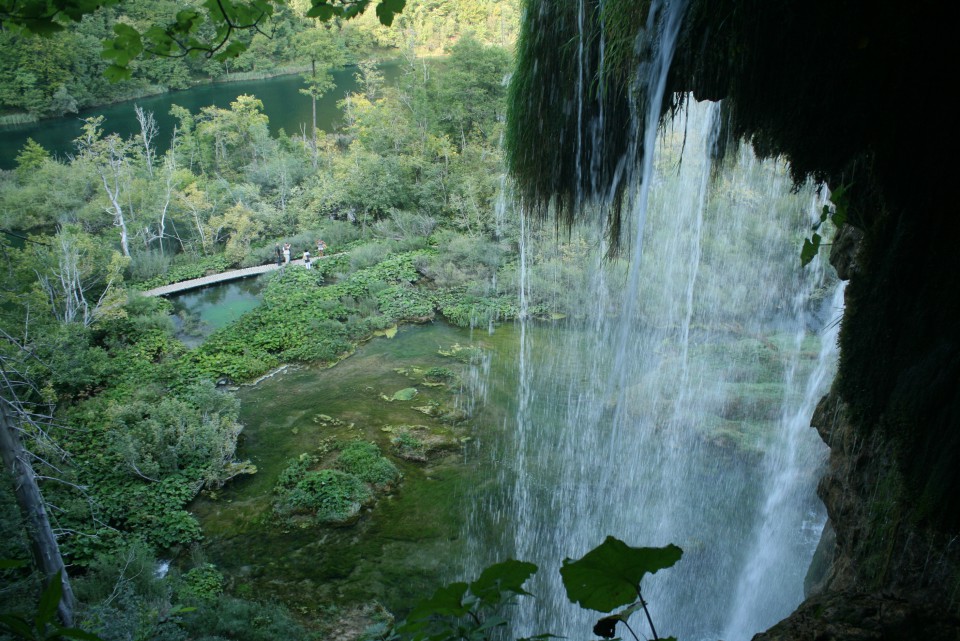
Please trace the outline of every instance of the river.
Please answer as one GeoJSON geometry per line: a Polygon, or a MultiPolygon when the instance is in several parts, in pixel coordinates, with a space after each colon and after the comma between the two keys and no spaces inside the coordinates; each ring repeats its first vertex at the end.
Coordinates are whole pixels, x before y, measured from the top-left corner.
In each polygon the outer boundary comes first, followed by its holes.
{"type": "MultiPolygon", "coordinates": [[[[16,165],[16,157],[29,137],[59,158],[75,152],[74,141],[81,133],[83,119],[101,115],[105,117],[104,128],[106,133],[115,132],[125,137],[135,134],[140,129],[133,111],[136,104],[155,115],[160,133],[157,144],[162,153],[167,147],[176,120],[169,114],[172,104],[184,107],[194,113],[209,105],[226,108],[241,95],[254,95],[263,102],[265,114],[269,117],[271,134],[276,134],[282,129],[292,135],[311,120],[311,100],[299,91],[305,86],[299,74],[257,80],[204,84],[188,90],[167,93],[85,110],[76,115],[46,120],[36,123],[0,127],[0,169],[13,169],[16,165]]],[[[333,72],[336,87],[318,100],[317,123],[320,130],[331,131],[338,126],[341,113],[337,104],[346,94],[357,91],[356,68],[347,68],[333,72]]],[[[402,72],[402,67],[394,63],[381,66],[387,84],[397,81],[402,72]]]]}

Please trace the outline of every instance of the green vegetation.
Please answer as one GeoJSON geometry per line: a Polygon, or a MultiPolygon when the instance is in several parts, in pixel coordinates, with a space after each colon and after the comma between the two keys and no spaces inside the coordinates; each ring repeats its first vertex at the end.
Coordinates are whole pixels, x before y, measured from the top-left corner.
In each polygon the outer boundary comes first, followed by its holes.
{"type": "Polygon", "coordinates": [[[467,34],[485,43],[506,47],[514,41],[519,13],[518,2],[447,0],[438,11],[429,3],[414,3],[406,7],[404,0],[345,2],[335,0],[284,2],[177,3],[161,0],[122,5],[114,0],[89,2],[27,3],[5,0],[0,3],[0,17],[5,27],[0,34],[0,109],[7,122],[76,113],[84,108],[189,87],[201,81],[238,80],[306,70],[311,95],[321,95],[327,68],[356,63],[371,57],[396,58],[409,52],[421,55],[443,54],[450,45],[467,34]]]}
{"type": "MultiPolygon", "coordinates": [[[[285,37],[268,40],[254,34],[245,52],[227,62],[193,60],[183,67],[149,59],[131,64],[132,79],[98,90],[85,74],[100,76],[102,66],[71,72],[60,85],[40,73],[0,89],[4,106],[46,115],[71,110],[70,101],[36,92],[37,87],[91,88],[76,107],[158,86],[181,87],[201,76],[274,69],[281,64],[310,64],[310,92],[316,96],[326,90],[322,60],[360,62],[361,90],[342,101],[343,127],[337,131],[271,136],[260,100],[242,95],[227,108],[208,107],[195,114],[175,106],[176,131],[155,132],[144,113],[142,135],[127,139],[105,132],[103,120],[89,119],[71,157],[57,159],[33,142],[20,151],[17,171],[0,173],[0,228],[24,231],[29,238],[18,247],[0,239],[6,287],[0,292],[3,370],[23,374],[22,402],[37,413],[54,417],[48,430],[24,425],[43,472],[42,491],[58,512],[62,550],[77,577],[84,621],[105,639],[219,635],[231,638],[306,638],[282,608],[240,600],[242,586],[203,559],[183,560],[204,535],[188,506],[201,492],[213,498],[232,480],[258,471],[235,455],[242,428],[236,398],[215,385],[247,383],[288,363],[335,364],[372,337],[403,324],[441,319],[462,327],[483,327],[519,316],[516,216],[498,214],[496,200],[504,170],[500,145],[511,56],[492,41],[510,42],[511,2],[452,3],[447,15],[409,6],[396,22],[422,28],[413,48],[445,52],[445,58],[428,63],[410,58],[396,87],[385,87],[371,54],[402,43],[363,20],[312,30],[312,18],[286,6],[271,17],[285,37]],[[139,295],[151,287],[234,268],[273,262],[275,243],[291,243],[295,257],[320,237],[330,249],[311,271],[293,263],[267,278],[262,305],[190,350],[175,337],[169,302],[139,295]],[[148,581],[157,554],[177,556],[179,566],[167,581],[148,581]],[[170,151],[158,153],[156,136],[170,136],[170,151]],[[481,21],[472,19],[479,7],[491,10],[481,21]]],[[[397,488],[402,476],[436,474],[436,460],[462,447],[462,435],[449,429],[465,416],[439,395],[460,385],[454,364],[410,370],[409,381],[370,393],[444,423],[444,427],[411,425],[419,416],[399,418],[377,445],[358,440],[296,458],[278,475],[273,509],[287,526],[349,525],[381,494],[397,488]]],[[[573,235],[559,243],[548,228],[531,232],[530,313],[541,319],[577,318],[593,302],[565,295],[582,290],[587,236],[573,235]]],[[[393,509],[394,536],[414,553],[422,537],[450,543],[449,525],[393,509]]],[[[79,51],[109,32],[114,22],[95,14],[67,27],[50,51],[79,51]]],[[[20,32],[0,33],[0,51],[12,50],[8,79],[35,63],[57,68],[20,32]]],[[[410,492],[448,512],[459,508],[432,477],[410,492]]],[[[345,576],[362,553],[340,540],[330,547],[344,554],[318,580],[345,576]]],[[[481,347],[457,345],[439,352],[461,363],[478,364],[486,357],[481,347]]],[[[127,21],[138,30],[150,20],[149,2],[127,21]]],[[[383,575],[402,573],[403,560],[385,559],[383,575]]],[[[34,581],[26,570],[15,569],[9,581],[34,581]]],[[[313,421],[344,432],[349,422],[313,421]]],[[[355,585],[344,596],[361,598],[355,585]]]]}
{"type": "Polygon", "coordinates": [[[389,491],[399,483],[401,474],[396,465],[381,455],[379,448],[374,443],[355,441],[340,446],[339,452],[329,467],[318,469],[320,462],[317,457],[307,454],[302,454],[291,462],[281,474],[274,489],[277,496],[274,508],[287,524],[302,523],[302,516],[309,516],[319,525],[346,525],[354,523],[359,517],[361,508],[370,505],[377,494],[389,491]]]}
{"type": "MultiPolygon", "coordinates": [[[[469,583],[457,582],[440,588],[429,598],[420,601],[392,632],[395,638],[417,641],[483,641],[502,638],[502,629],[508,625],[508,609],[515,605],[516,597],[533,596],[522,587],[539,568],[534,564],[511,559],[485,568],[477,579],[469,583]]],[[[578,560],[566,559],[560,571],[569,600],[586,609],[607,612],[626,605],[617,613],[601,618],[593,628],[593,633],[604,638],[615,638],[617,624],[623,624],[634,638],[639,638],[629,624],[629,616],[642,610],[652,639],[660,640],[641,590],[643,576],[672,567],[682,557],[682,550],[673,544],[660,548],[634,548],[613,537],[608,537],[605,541],[578,560]]],[[[555,634],[544,632],[530,637],[527,641],[557,638],[555,634]]],[[[383,630],[372,630],[373,634],[385,635],[383,630]]]]}
{"type": "Polygon", "coordinates": [[[379,449],[375,444],[357,441],[343,446],[334,463],[336,468],[348,474],[352,474],[379,491],[389,490],[398,483],[401,477],[400,472],[394,464],[382,456],[379,449]]]}
{"type": "Polygon", "coordinates": [[[278,485],[278,490],[282,491],[277,503],[277,513],[288,518],[302,514],[312,515],[318,524],[349,524],[359,517],[360,509],[372,500],[372,494],[359,478],[351,474],[332,469],[324,469],[316,472],[307,471],[288,488],[278,485]]]}
{"type": "MultiPolygon", "coordinates": [[[[208,107],[195,114],[175,106],[176,132],[152,129],[152,113],[141,114],[142,134],[128,139],[105,132],[103,119],[88,119],[73,156],[57,159],[32,141],[19,153],[17,171],[0,173],[0,225],[29,238],[15,247],[0,239],[6,286],[0,294],[3,369],[29,384],[15,389],[28,411],[53,417],[50,425],[22,427],[39,468],[43,496],[56,507],[60,546],[78,590],[78,622],[103,638],[181,638],[216,634],[234,638],[307,638],[280,608],[239,600],[238,587],[205,559],[184,560],[204,535],[187,505],[203,492],[217,496],[232,479],[258,470],[235,454],[241,431],[238,400],[214,383],[250,381],[287,362],[335,363],[373,336],[404,322],[422,322],[446,314],[457,323],[486,322],[488,309],[510,296],[511,281],[497,287],[495,276],[513,260],[494,217],[504,90],[510,59],[504,50],[461,35],[461,27],[444,30],[446,55],[425,73],[412,57],[405,78],[396,87],[384,87],[371,53],[385,54],[367,18],[311,32],[311,20],[285,6],[273,19],[288,35],[269,41],[255,36],[246,52],[222,64],[198,59],[181,66],[152,58],[131,64],[132,79],[97,89],[103,67],[93,64],[81,72],[63,64],[60,84],[43,74],[22,75],[36,63],[58,68],[45,56],[62,50],[78,56],[110,31],[118,7],[108,7],[41,42],[17,30],[2,33],[0,48],[16,87],[0,83],[3,106],[48,115],[75,109],[30,87],[66,87],[77,108],[130,95],[152,85],[184,87],[196,77],[308,62],[331,46],[343,48],[342,62],[361,61],[362,91],[343,101],[344,127],[334,134],[272,137],[259,99],[242,95],[228,108],[208,107]],[[330,255],[309,271],[294,263],[268,279],[261,306],[191,350],[176,338],[168,301],[140,296],[139,291],[236,267],[273,262],[275,242],[290,242],[296,256],[319,238],[326,239],[330,255]],[[177,566],[165,580],[148,581],[157,554],[177,556],[177,566]],[[170,151],[159,153],[156,136],[170,136],[170,151]]],[[[398,487],[401,471],[370,442],[346,442],[324,460],[294,465],[277,482],[276,511],[287,523],[345,524],[378,495],[398,487]]],[[[3,569],[3,583],[20,585],[10,606],[30,603],[35,579],[28,568],[3,569]]],[[[10,556],[25,557],[20,521],[4,487],[2,525],[12,534],[10,556]]],[[[425,530],[399,514],[398,521],[418,540],[425,530]]],[[[123,19],[140,29],[151,8],[123,19]]],[[[433,383],[455,380],[452,369],[430,374],[433,383]]],[[[315,92],[324,90],[318,65],[315,92]]]]}

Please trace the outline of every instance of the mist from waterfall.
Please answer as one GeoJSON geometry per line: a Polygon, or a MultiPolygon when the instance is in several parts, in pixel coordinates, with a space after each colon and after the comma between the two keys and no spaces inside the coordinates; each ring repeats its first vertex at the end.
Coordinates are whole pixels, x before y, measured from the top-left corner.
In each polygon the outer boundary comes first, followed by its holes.
{"type": "MultiPolygon", "coordinates": [[[[520,283],[523,312],[568,309],[566,318],[549,322],[529,320],[521,327],[515,415],[505,421],[490,454],[497,489],[478,504],[470,532],[479,565],[512,557],[537,563],[541,568],[529,589],[537,598],[522,600],[511,632],[518,637],[548,632],[573,638],[587,636],[599,615],[568,603],[558,571],[564,558],[578,558],[610,534],[634,546],[681,545],[685,555],[675,567],[644,579],[644,590],[659,633],[685,639],[746,639],[788,614],[802,599],[802,583],[826,516],[814,492],[827,449],[808,423],[815,404],[832,380],[842,290],[832,273],[817,262],[802,270],[798,250],[823,204],[810,187],[794,194],[785,164],[759,160],[745,147],[716,168],[712,160],[718,125],[718,105],[692,101],[666,126],[628,133],[647,150],[645,166],[625,173],[635,186],[629,197],[630,252],[623,259],[605,259],[604,229],[583,226],[560,238],[551,229],[522,229],[520,283]]],[[[663,54],[661,78],[669,66],[669,55],[663,54]]],[[[655,92],[649,104],[661,104],[655,92]]]]}

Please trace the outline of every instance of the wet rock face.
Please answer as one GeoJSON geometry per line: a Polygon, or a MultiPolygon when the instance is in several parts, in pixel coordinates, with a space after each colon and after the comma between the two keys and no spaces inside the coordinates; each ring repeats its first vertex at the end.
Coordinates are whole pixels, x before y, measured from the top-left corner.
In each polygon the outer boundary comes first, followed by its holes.
{"type": "Polygon", "coordinates": [[[835,269],[839,278],[848,281],[857,270],[857,265],[856,261],[861,242],[864,236],[862,231],[850,225],[844,225],[836,234],[832,242],[829,259],[831,264],[835,269]]]}
{"type": "Polygon", "coordinates": [[[932,604],[915,602],[880,593],[867,594],[850,591],[830,593],[805,601],[792,616],[767,631],[754,636],[753,641],[821,641],[836,640],[859,641],[890,641],[908,639],[923,639],[927,641],[956,641],[960,624],[957,617],[932,604]]]}
{"type": "Polygon", "coordinates": [[[859,424],[835,388],[819,404],[811,422],[831,449],[828,467],[817,490],[827,508],[830,520],[828,526],[836,539],[819,547],[808,580],[808,599],[789,617],[769,630],[754,637],[754,641],[788,641],[812,640],[865,641],[893,639],[960,639],[960,613],[954,592],[960,580],[960,547],[946,535],[907,518],[907,492],[888,436],[874,426],[859,424]]]}
{"type": "Polygon", "coordinates": [[[953,542],[954,537],[909,516],[911,502],[905,480],[896,461],[895,448],[882,430],[864,428],[851,419],[847,407],[834,393],[823,399],[814,418],[817,424],[825,425],[832,450],[828,471],[821,481],[818,492],[825,504],[837,534],[837,547],[827,584],[830,590],[884,590],[908,600],[939,604],[944,610],[959,611],[952,589],[960,579],[960,547],[953,542]]]}

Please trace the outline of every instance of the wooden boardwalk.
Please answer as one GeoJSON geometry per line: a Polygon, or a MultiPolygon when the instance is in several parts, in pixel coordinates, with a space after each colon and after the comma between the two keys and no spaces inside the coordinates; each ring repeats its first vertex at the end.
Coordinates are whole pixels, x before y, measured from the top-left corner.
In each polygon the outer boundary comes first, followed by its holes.
{"type": "MultiPolygon", "coordinates": [[[[154,297],[167,295],[204,287],[209,285],[253,276],[278,270],[281,266],[272,263],[243,269],[229,271],[171,284],[144,291],[141,295],[154,297]]],[[[347,252],[340,252],[336,254],[327,254],[323,256],[315,256],[311,259],[314,264],[318,261],[342,255],[347,252]]],[[[303,266],[303,260],[298,258],[290,261],[289,266],[303,266]]]]}
{"type": "Polygon", "coordinates": [[[166,285],[142,292],[146,296],[163,296],[203,287],[217,283],[244,278],[277,270],[281,267],[273,263],[247,268],[219,273],[166,285]]]}

